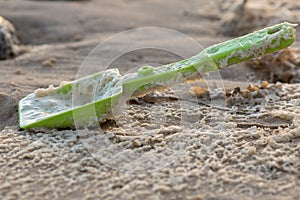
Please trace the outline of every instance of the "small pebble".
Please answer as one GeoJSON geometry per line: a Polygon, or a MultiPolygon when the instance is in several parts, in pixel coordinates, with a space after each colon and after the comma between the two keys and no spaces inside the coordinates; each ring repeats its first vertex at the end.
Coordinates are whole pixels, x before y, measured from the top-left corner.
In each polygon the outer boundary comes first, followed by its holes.
{"type": "Polygon", "coordinates": [[[15,72],[16,75],[20,75],[21,73],[21,69],[17,69],[15,72]]]}
{"type": "Polygon", "coordinates": [[[269,83],[266,81],[262,81],[261,83],[261,87],[262,89],[266,89],[268,87],[269,83]]]}
{"type": "Polygon", "coordinates": [[[252,91],[252,87],[254,87],[250,84],[248,84],[248,87],[247,85],[246,90],[252,91]]]}
{"type": "Polygon", "coordinates": [[[250,93],[250,91],[246,89],[247,90],[242,91],[242,96],[245,98],[249,98],[250,96],[251,91],[250,93]]]}
{"type": "Polygon", "coordinates": [[[293,73],[289,70],[287,71],[286,71],[282,73],[279,75],[278,80],[283,83],[289,83],[290,81],[293,77],[293,73]]]}
{"type": "Polygon", "coordinates": [[[56,59],[55,58],[51,58],[49,59],[48,59],[42,62],[42,66],[45,67],[53,67],[56,63],[56,59]]]}
{"type": "Polygon", "coordinates": [[[207,89],[203,88],[199,86],[192,86],[189,91],[190,94],[196,96],[196,97],[200,97],[207,93],[207,89]]]}
{"type": "Polygon", "coordinates": [[[252,88],[253,91],[258,91],[259,89],[259,87],[257,86],[255,86],[253,87],[252,88]]]}

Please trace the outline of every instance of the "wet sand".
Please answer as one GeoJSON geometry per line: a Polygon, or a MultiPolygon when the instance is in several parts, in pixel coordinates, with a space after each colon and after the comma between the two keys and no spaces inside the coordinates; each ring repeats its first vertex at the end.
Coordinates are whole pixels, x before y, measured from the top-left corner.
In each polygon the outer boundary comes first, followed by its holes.
{"type": "MultiPolygon", "coordinates": [[[[286,1],[286,4],[274,3],[267,6],[267,1],[253,1],[241,18],[242,24],[225,31],[224,24],[228,24],[242,10],[237,8],[233,10],[229,1],[217,1],[213,3],[202,1],[150,1],[120,0],[111,2],[103,1],[33,1],[11,0],[0,2],[0,14],[13,23],[24,49],[24,53],[12,59],[0,61],[0,103],[2,108],[0,113],[0,199],[298,199],[300,195],[300,121],[299,46],[299,28],[297,28],[297,40],[291,49],[293,56],[287,56],[272,62],[266,57],[264,62],[253,61],[233,66],[221,72],[223,82],[230,95],[225,98],[216,97],[210,98],[219,91],[213,89],[210,94],[196,88],[207,86],[200,80],[180,84],[164,92],[156,92],[131,100],[124,111],[114,119],[101,124],[102,129],[109,140],[96,136],[99,132],[95,130],[47,130],[35,132],[18,129],[17,103],[20,99],[40,88],[51,84],[58,85],[62,81],[71,81],[75,79],[81,64],[90,51],[100,42],[117,33],[139,27],[162,27],[177,30],[191,37],[205,47],[281,21],[300,22],[300,7],[298,1],[286,1]],[[248,98],[233,96],[234,88],[240,87],[243,92],[249,84],[261,86],[259,95],[248,98]],[[96,138],[96,149],[87,145],[96,138]],[[269,82],[268,88],[263,88],[260,84],[265,80],[269,82]],[[255,6],[265,4],[263,12],[255,6]],[[284,10],[276,15],[275,9],[284,10]],[[295,66],[287,65],[286,59],[295,66]],[[279,80],[287,83],[275,83],[279,80]],[[293,75],[283,74],[288,71],[293,75]]],[[[118,67],[122,73],[146,63],[169,63],[179,60],[180,56],[159,50],[147,49],[128,53],[114,62],[111,67],[118,67]]],[[[118,50],[118,46],[126,45],[126,41],[121,41],[108,49],[108,53],[118,50]]],[[[281,58],[279,54],[272,54],[273,58],[281,58]]],[[[236,6],[240,6],[239,1],[234,1],[236,6]]]]}

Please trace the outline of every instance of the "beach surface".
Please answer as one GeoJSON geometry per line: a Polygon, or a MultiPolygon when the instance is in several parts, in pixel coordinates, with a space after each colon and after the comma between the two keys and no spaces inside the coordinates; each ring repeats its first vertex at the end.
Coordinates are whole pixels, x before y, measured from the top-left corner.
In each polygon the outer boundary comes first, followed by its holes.
{"type": "MultiPolygon", "coordinates": [[[[18,125],[18,101],[39,88],[46,88],[52,84],[57,86],[63,81],[72,81],[86,73],[82,66],[83,61],[98,44],[116,34],[137,28],[150,27],[166,28],[177,31],[191,38],[203,48],[283,21],[294,23],[300,22],[300,3],[296,0],[278,2],[272,1],[251,1],[244,7],[241,1],[182,1],[178,0],[166,1],[151,1],[123,0],[110,1],[98,0],[74,1],[11,0],[7,1],[1,0],[0,5],[0,14],[14,25],[21,45],[19,55],[13,58],[0,61],[0,199],[190,199],[299,199],[300,189],[300,28],[296,28],[296,41],[289,49],[255,60],[230,67],[205,79],[190,80],[163,91],[157,91],[131,99],[121,113],[103,123],[95,130],[84,129],[46,130],[33,131],[20,129],[18,125]]],[[[146,48],[128,52],[120,56],[110,64],[109,68],[118,68],[122,75],[145,64],[165,64],[181,60],[183,56],[160,49],[146,48]]],[[[106,49],[104,59],[108,59],[128,46],[129,42],[125,40],[117,40],[106,49]]],[[[171,46],[175,49],[188,48],[182,44],[169,44],[165,38],[156,37],[155,41],[147,41],[171,46]]]]}

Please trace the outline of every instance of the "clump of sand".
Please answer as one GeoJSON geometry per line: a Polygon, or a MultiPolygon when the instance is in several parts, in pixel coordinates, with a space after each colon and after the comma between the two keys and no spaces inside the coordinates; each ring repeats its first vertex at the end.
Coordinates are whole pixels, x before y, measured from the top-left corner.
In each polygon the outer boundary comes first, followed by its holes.
{"type": "Polygon", "coordinates": [[[288,48],[277,52],[260,57],[261,58],[251,60],[247,62],[247,65],[252,68],[259,73],[264,75],[265,79],[275,84],[278,81],[284,83],[300,83],[300,48],[288,48]]]}

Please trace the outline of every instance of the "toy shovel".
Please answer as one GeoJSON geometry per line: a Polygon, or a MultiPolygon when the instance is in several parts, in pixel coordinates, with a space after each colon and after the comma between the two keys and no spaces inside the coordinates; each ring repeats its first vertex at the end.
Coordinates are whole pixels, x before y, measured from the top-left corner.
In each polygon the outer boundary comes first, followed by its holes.
{"type": "Polygon", "coordinates": [[[295,25],[287,23],[283,23],[263,29],[241,37],[208,47],[198,54],[190,58],[181,61],[158,67],[145,66],[140,68],[137,73],[128,74],[124,76],[120,76],[118,69],[110,69],[55,87],[51,86],[47,89],[38,89],[38,90],[19,101],[19,121],[20,127],[26,129],[38,127],[55,128],[72,128],[76,126],[84,127],[96,125],[93,123],[112,117],[112,111],[117,105],[122,98],[154,88],[158,85],[172,85],[185,80],[189,77],[212,71],[220,70],[225,67],[256,57],[271,53],[290,46],[295,41],[295,25]]]}

